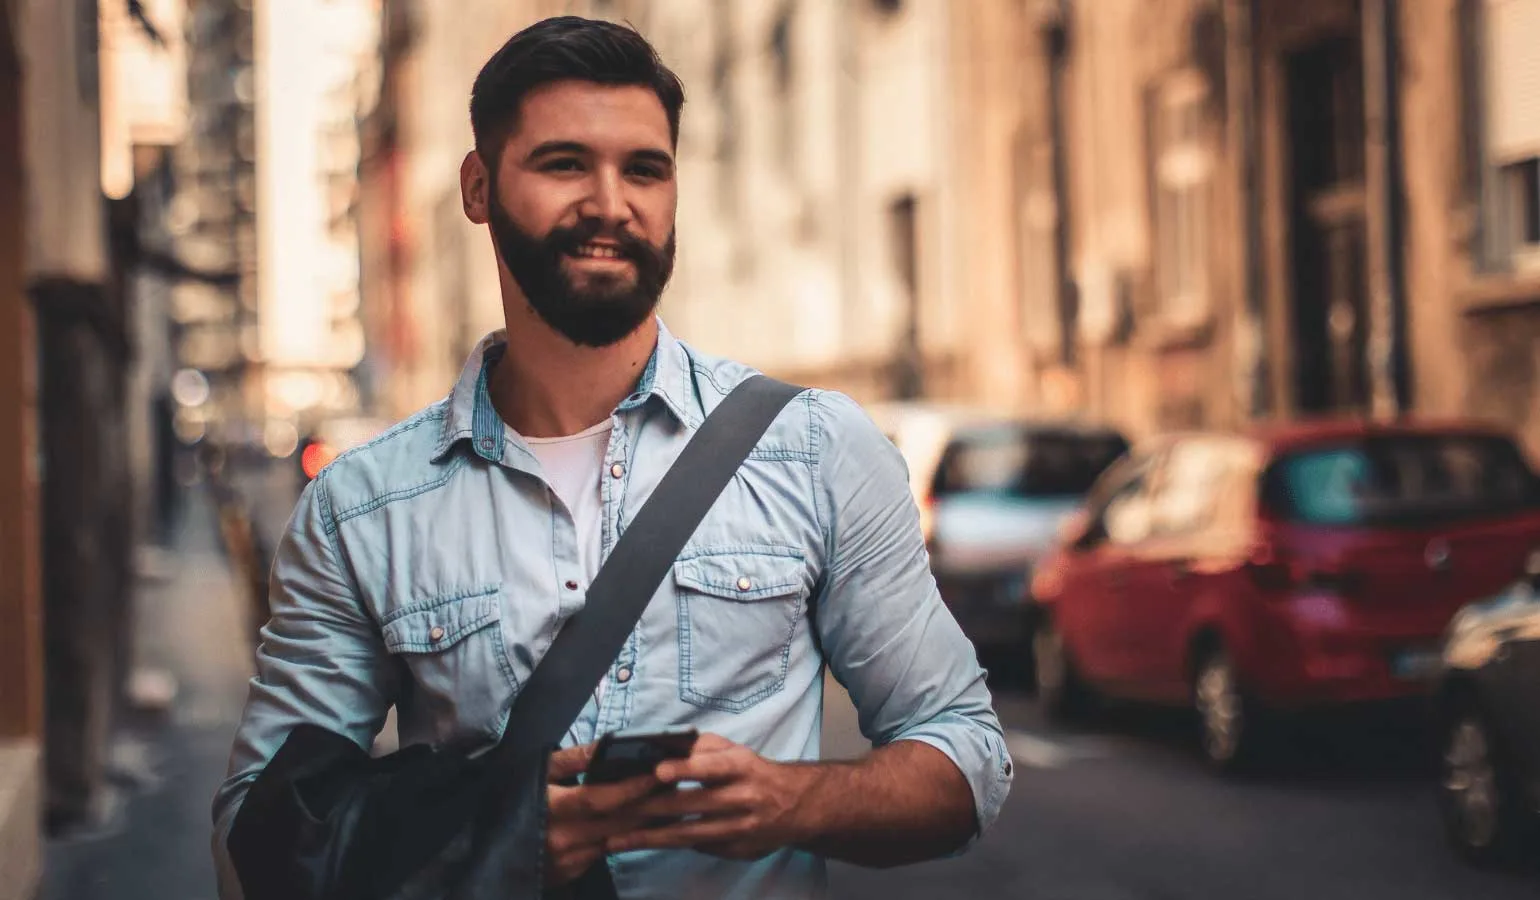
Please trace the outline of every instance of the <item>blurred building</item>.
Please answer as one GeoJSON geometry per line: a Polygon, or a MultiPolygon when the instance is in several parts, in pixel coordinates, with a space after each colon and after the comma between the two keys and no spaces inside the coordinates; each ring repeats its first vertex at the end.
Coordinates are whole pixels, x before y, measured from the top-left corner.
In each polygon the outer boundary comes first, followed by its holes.
{"type": "Polygon", "coordinates": [[[11,438],[0,443],[0,872],[0,898],[19,900],[30,897],[40,872],[40,749],[43,725],[43,679],[40,584],[38,430],[36,425],[35,320],[27,292],[28,181],[25,172],[28,147],[24,132],[23,104],[27,94],[24,46],[35,35],[20,3],[0,2],[0,361],[0,431],[11,438]]]}
{"type": "Polygon", "coordinates": [[[652,2],[638,23],[685,82],[689,100],[680,139],[680,263],[666,312],[677,330],[701,346],[802,382],[842,388],[864,398],[966,393],[969,380],[961,342],[966,307],[956,302],[955,243],[947,238],[956,222],[948,89],[951,81],[946,40],[956,5],[934,0],[891,2],[855,0],[732,2],[652,2]]]}
{"type": "Polygon", "coordinates": [[[208,437],[235,444],[253,441],[254,423],[260,421],[263,389],[260,379],[259,278],[256,223],[257,199],[257,82],[253,4],[248,0],[201,0],[189,5],[185,28],[188,123],[185,139],[173,150],[170,174],[173,194],[165,224],[179,257],[189,265],[231,275],[224,283],[199,281],[176,284],[171,295],[171,339],[177,366],[198,374],[186,376],[180,402],[172,397],[176,436],[187,444],[208,437]]]}
{"type": "Polygon", "coordinates": [[[863,400],[917,395],[1009,409],[1110,419],[1135,433],[1182,427],[1231,427],[1259,417],[1473,413],[1513,424],[1540,446],[1540,223],[1537,177],[1540,83],[1520,46],[1540,35],[1540,0],[969,0],[626,0],[440,5],[387,1],[379,101],[365,119],[365,290],[372,354],[386,354],[391,411],[400,414],[443,394],[470,343],[501,320],[491,254],[460,212],[456,166],[471,142],[464,104],[477,68],[510,33],[544,15],[573,12],[633,21],[684,79],[689,97],[680,138],[680,257],[663,313],[686,339],[792,379],[846,389],[863,400]]]}
{"type": "Polygon", "coordinates": [[[365,335],[360,314],[358,195],[360,160],[358,113],[365,99],[358,91],[375,86],[364,75],[377,51],[380,0],[265,0],[256,4],[256,86],[258,317],[256,354],[264,378],[259,400],[266,447],[281,456],[293,451],[296,425],[305,427],[316,418],[354,411],[360,403],[353,371],[364,359],[365,335]]]}
{"type": "Polygon", "coordinates": [[[124,293],[129,366],[125,394],[127,479],[132,487],[132,532],[152,536],[163,524],[172,477],[166,462],[175,440],[169,429],[172,413],[169,391],[176,365],[170,325],[174,290],[192,272],[175,261],[168,224],[176,191],[170,156],[172,148],[184,139],[188,126],[185,0],[143,0],[135,16],[126,2],[99,4],[99,55],[101,62],[101,184],[108,206],[115,289],[124,293]]]}
{"type": "Polygon", "coordinates": [[[1031,340],[1030,369],[1058,402],[1117,420],[1135,430],[1237,424],[1253,417],[1416,412],[1481,415],[1512,425],[1540,447],[1540,224],[1535,173],[1540,152],[1540,76],[1530,50],[1540,38],[1540,3],[1533,0],[1223,0],[1067,0],[1036,4],[1014,28],[993,30],[992,59],[1017,50],[1020,78],[983,81],[999,131],[977,145],[994,151],[971,166],[979,179],[1010,188],[1011,203],[974,207],[980,229],[1014,237],[994,259],[999,284],[1016,268],[1031,340]],[[1004,153],[1005,122],[1015,119],[1019,137],[1014,153],[1004,153]]]}

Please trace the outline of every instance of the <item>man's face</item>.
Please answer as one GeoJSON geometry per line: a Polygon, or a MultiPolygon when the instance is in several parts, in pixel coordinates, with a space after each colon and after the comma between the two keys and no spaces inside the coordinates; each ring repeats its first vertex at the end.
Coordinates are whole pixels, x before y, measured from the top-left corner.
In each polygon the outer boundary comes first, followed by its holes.
{"type": "MultiPolygon", "coordinates": [[[[500,257],[534,311],[554,329],[579,345],[601,347],[620,341],[650,317],[671,274],[674,260],[674,220],[677,196],[669,123],[661,102],[650,89],[640,86],[609,86],[576,80],[543,85],[524,97],[517,126],[501,149],[494,181],[487,186],[485,213],[500,257]]],[[[467,200],[473,222],[480,218],[467,200]]]]}

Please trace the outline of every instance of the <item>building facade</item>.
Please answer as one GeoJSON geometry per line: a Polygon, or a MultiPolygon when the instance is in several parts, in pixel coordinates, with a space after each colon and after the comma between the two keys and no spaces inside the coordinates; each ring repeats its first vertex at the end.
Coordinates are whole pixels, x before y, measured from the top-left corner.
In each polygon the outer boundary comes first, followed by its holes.
{"type": "Polygon", "coordinates": [[[21,2],[0,0],[0,318],[0,361],[0,431],[12,437],[0,444],[0,869],[7,874],[0,886],[0,899],[25,900],[31,896],[40,872],[40,751],[43,722],[43,672],[41,626],[41,559],[38,522],[38,440],[36,423],[35,322],[27,291],[26,229],[27,213],[26,145],[23,132],[23,103],[26,95],[23,44],[28,32],[21,2]]]}
{"type": "Polygon", "coordinates": [[[1182,427],[1234,428],[1259,418],[1473,414],[1505,423],[1539,446],[1540,202],[1536,198],[1540,82],[1518,46],[1540,33],[1540,0],[969,0],[719,0],[531,2],[444,9],[411,3],[408,47],[384,64],[395,101],[389,172],[397,202],[373,246],[389,249],[393,344],[409,363],[393,375],[399,414],[441,395],[470,342],[501,320],[491,256],[459,210],[456,166],[471,142],[463,104],[478,66],[508,34],[543,15],[570,11],[633,21],[684,79],[689,97],[680,138],[679,264],[662,309],[677,331],[698,345],[799,381],[844,389],[863,400],[919,396],[1034,414],[1104,419],[1137,434],[1182,427]]]}
{"type": "MultiPolygon", "coordinates": [[[[1534,172],[1540,139],[1540,79],[1519,48],[1540,39],[1540,4],[1525,0],[1322,0],[1290,4],[1271,0],[1060,0],[1027,7],[1025,27],[973,31],[975,41],[1010,33],[1022,52],[1018,88],[1007,78],[988,79],[984,102],[993,116],[964,116],[963,139],[996,151],[975,169],[993,185],[1013,184],[1011,209],[973,204],[979,226],[1014,238],[1013,266],[1028,333],[1028,375],[1044,408],[1077,408],[1140,432],[1183,427],[1232,427],[1253,419],[1327,415],[1472,414],[1510,426],[1539,448],[1540,278],[1533,259],[1540,233],[1534,172]],[[1015,156],[1005,154],[1003,138],[975,134],[1015,117],[1021,138],[1015,156]]],[[[1006,265],[997,263],[996,283],[1007,284],[1006,265]]]]}

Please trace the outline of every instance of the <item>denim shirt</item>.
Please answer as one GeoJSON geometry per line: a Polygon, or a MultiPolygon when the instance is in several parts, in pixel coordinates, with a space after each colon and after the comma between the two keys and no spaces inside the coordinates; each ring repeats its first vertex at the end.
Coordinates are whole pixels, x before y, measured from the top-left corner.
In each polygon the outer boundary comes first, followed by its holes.
{"type": "MultiPolygon", "coordinates": [[[[592,698],[566,742],[585,743],[608,731],[688,726],[725,736],[777,761],[818,759],[825,665],[852,696],[863,734],[877,745],[911,739],[936,747],[955,763],[972,790],[980,834],[996,817],[1011,783],[1010,760],[976,654],[937,594],[901,455],[853,401],[835,392],[805,391],[782,412],[688,542],[611,667],[601,702],[592,698]]],[[[271,584],[271,610],[225,782],[214,799],[215,851],[225,898],[239,896],[223,845],[245,790],[296,724],[312,722],[369,747],[394,703],[402,744],[497,741],[511,703],[566,620],[584,605],[583,573],[573,519],[546,483],[530,447],[502,423],[490,400],[486,378],[507,345],[494,333],[475,350],[450,396],[331,463],[303,493],[276,555],[271,584]]],[[[660,328],[659,343],[634,392],[614,411],[602,487],[605,556],[704,418],[752,369],[698,353],[660,328]]],[[[824,860],[804,851],[784,849],[755,862],[730,861],[691,851],[644,851],[609,857],[621,898],[812,898],[827,894],[824,860]]]]}

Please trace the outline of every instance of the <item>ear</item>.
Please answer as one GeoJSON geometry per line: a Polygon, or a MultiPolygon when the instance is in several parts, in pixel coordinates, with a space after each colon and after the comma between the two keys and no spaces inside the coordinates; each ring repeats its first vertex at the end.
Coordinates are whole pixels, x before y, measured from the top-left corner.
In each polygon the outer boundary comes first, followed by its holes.
{"type": "Polygon", "coordinates": [[[477,150],[472,149],[463,159],[460,171],[460,180],[463,208],[466,216],[473,224],[482,225],[489,221],[489,194],[493,187],[490,173],[477,150]]]}

